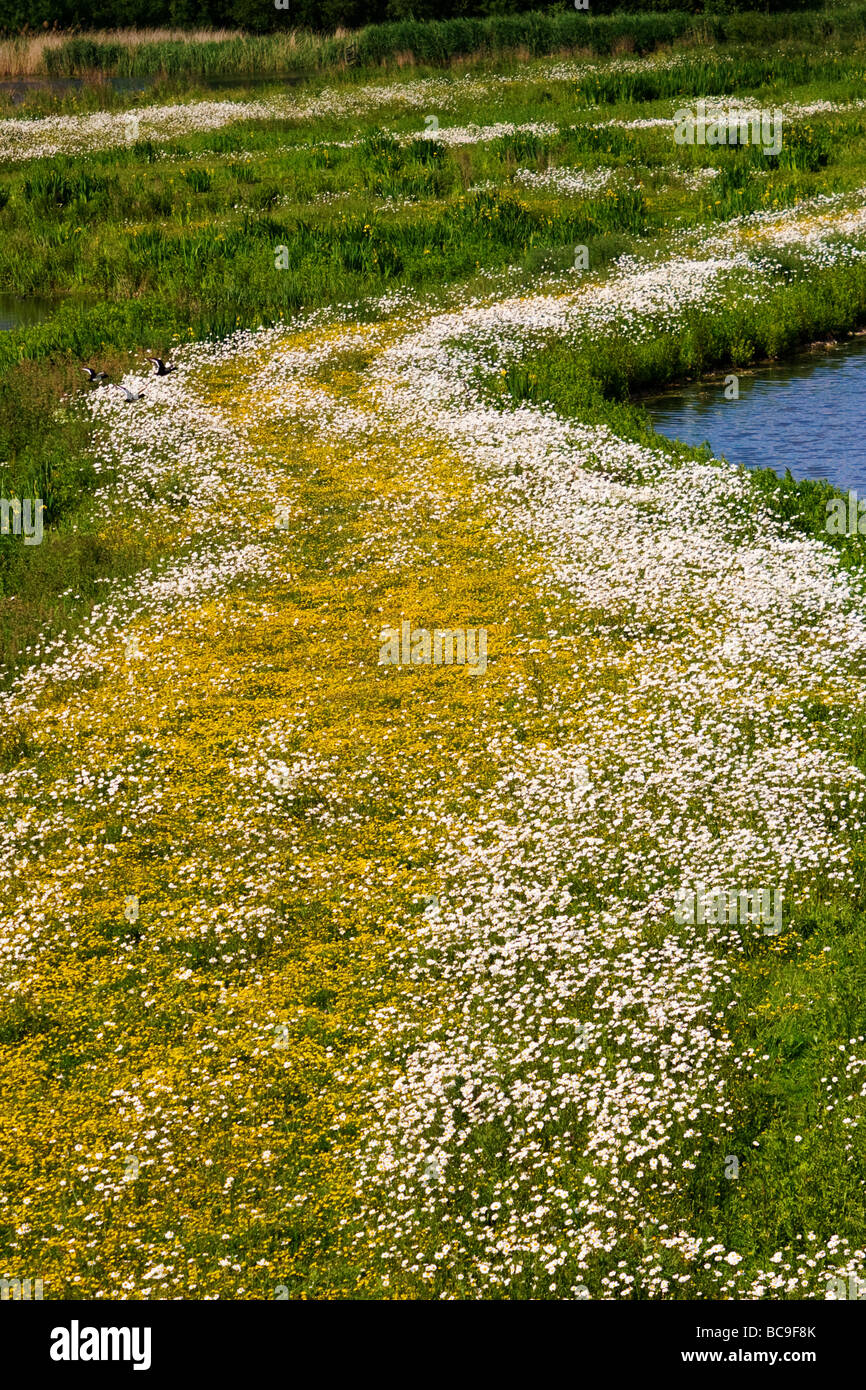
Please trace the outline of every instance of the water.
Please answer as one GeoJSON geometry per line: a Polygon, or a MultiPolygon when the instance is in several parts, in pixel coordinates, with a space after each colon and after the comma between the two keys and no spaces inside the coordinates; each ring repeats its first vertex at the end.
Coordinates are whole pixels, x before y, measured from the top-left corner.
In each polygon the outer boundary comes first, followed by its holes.
{"type": "MultiPolygon", "coordinates": [[[[55,78],[43,76],[21,76],[14,78],[5,78],[0,81],[0,93],[9,97],[13,104],[20,104],[35,92],[50,91],[62,94],[80,90],[84,84],[84,79],[79,77],[63,78],[55,78]]],[[[148,90],[154,79],[124,77],[105,78],[116,92],[125,93],[148,90]]]]}
{"type": "MultiPolygon", "coordinates": [[[[63,94],[80,91],[87,81],[81,77],[51,77],[39,75],[0,79],[0,95],[8,96],[13,104],[20,104],[39,91],[63,94]]],[[[292,72],[284,74],[253,74],[246,76],[178,76],[175,81],[188,82],[197,88],[215,92],[224,88],[247,87],[270,85],[295,85],[303,81],[310,74],[292,72]]],[[[157,74],[145,77],[112,76],[99,79],[108,83],[114,91],[123,94],[147,91],[162,78],[157,74]]]]}
{"type": "Polygon", "coordinates": [[[770,467],[782,476],[788,467],[796,479],[826,479],[843,491],[854,488],[866,493],[866,336],[859,336],[833,349],[817,350],[786,365],[760,368],[748,374],[738,373],[739,400],[726,400],[723,380],[698,383],[643,400],[657,432],[695,446],[709,441],[715,455],[751,467],[770,467]]]}
{"type": "Polygon", "coordinates": [[[0,331],[10,331],[18,328],[31,326],[44,320],[54,312],[56,305],[52,300],[36,297],[23,297],[0,293],[0,331]]]}

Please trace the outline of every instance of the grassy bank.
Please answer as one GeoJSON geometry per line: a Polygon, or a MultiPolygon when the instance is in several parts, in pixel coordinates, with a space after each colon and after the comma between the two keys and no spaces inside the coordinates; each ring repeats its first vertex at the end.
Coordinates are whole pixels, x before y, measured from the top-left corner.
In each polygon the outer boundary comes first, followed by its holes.
{"type": "Polygon", "coordinates": [[[779,13],[748,11],[694,15],[686,7],[655,12],[597,13],[538,13],[381,24],[328,36],[301,29],[268,35],[210,32],[171,33],[137,30],[76,35],[21,36],[0,41],[0,75],[80,76],[100,73],[106,76],[195,78],[290,73],[328,72],[351,67],[367,68],[399,60],[400,66],[456,64],[517,54],[590,53],[604,56],[619,52],[650,53],[659,46],[754,43],[766,46],[792,39],[813,45],[862,39],[866,15],[863,5],[842,5],[825,9],[810,7],[779,13]]]}

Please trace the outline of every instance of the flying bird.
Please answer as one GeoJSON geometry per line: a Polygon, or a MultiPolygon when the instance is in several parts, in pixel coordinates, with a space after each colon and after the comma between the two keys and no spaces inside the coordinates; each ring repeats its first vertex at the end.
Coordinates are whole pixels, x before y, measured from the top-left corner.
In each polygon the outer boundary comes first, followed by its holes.
{"type": "Polygon", "coordinates": [[[176,370],[175,364],[167,363],[157,357],[147,357],[154,365],[154,374],[158,376],[164,376],[171,372],[176,370]]]}
{"type": "Polygon", "coordinates": [[[123,392],[127,402],[133,402],[143,398],[145,393],[142,390],[135,394],[129,390],[124,384],[118,384],[118,389],[123,392]]]}
{"type": "Polygon", "coordinates": [[[97,371],[89,366],[82,366],[81,370],[87,375],[90,382],[94,383],[108,379],[107,374],[102,371],[97,371]]]}

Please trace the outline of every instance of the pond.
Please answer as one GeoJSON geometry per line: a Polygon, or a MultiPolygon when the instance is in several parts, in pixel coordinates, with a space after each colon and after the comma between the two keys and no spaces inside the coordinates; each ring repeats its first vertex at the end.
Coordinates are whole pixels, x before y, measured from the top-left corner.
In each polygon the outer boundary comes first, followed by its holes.
{"type": "Polygon", "coordinates": [[[866,334],[830,348],[815,350],[790,362],[737,373],[739,399],[726,399],[724,379],[700,382],[642,400],[657,432],[692,445],[710,444],[715,455],[751,467],[770,467],[783,476],[787,467],[797,479],[825,479],[844,492],[851,488],[866,492],[866,334]]]}
{"type": "Polygon", "coordinates": [[[56,308],[56,303],[49,299],[35,297],[24,297],[0,293],[0,331],[9,331],[19,328],[31,326],[48,318],[56,308]]]}
{"type": "MultiPolygon", "coordinates": [[[[20,76],[20,77],[0,79],[0,94],[7,95],[14,104],[23,102],[34,93],[40,91],[51,91],[63,94],[67,92],[80,90],[84,83],[83,78],[55,78],[40,76],[20,76]]],[[[107,79],[114,91],[121,93],[144,91],[151,84],[149,80],[129,77],[112,77],[107,79]]]]}
{"type": "MultiPolygon", "coordinates": [[[[81,77],[24,76],[0,79],[0,94],[8,97],[13,104],[20,104],[39,91],[63,94],[81,90],[87,81],[81,77]]],[[[252,74],[248,76],[193,76],[176,79],[207,91],[214,92],[224,89],[270,85],[295,85],[303,81],[308,74],[295,72],[284,74],[252,74]]],[[[146,92],[161,79],[160,74],[147,77],[111,76],[100,79],[109,84],[114,91],[121,94],[146,92]]]]}

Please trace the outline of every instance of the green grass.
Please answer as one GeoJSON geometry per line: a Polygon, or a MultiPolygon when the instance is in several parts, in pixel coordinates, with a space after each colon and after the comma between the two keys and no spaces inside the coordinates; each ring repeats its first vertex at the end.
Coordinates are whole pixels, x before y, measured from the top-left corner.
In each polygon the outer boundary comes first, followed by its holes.
{"type": "Polygon", "coordinates": [[[114,370],[125,368],[143,345],[167,352],[172,342],[276,320],[317,305],[352,302],[399,285],[436,293],[458,280],[518,263],[531,275],[536,264],[575,242],[620,232],[620,250],[646,227],[644,200],[639,191],[623,189],[614,196],[557,203],[524,197],[509,186],[518,146],[508,140],[478,154],[476,167],[422,136],[404,146],[371,126],[357,149],[285,145],[285,129],[258,126],[195,137],[168,146],[169,164],[161,163],[152,144],[28,164],[8,176],[0,246],[0,289],[16,294],[54,294],[60,307],[48,322],[0,338],[0,361],[7,365],[0,405],[0,457],[6,460],[4,495],[39,495],[47,500],[48,542],[36,552],[8,542],[0,547],[0,592],[14,597],[0,607],[0,652],[9,667],[44,622],[68,619],[71,594],[92,601],[101,574],[125,572],[126,550],[87,543],[84,425],[66,412],[46,427],[46,400],[28,396],[36,374],[27,363],[50,363],[51,392],[80,385],[75,362],[93,357],[114,370]],[[311,199],[339,188],[350,193],[346,204],[314,206],[311,199]],[[289,270],[275,270],[276,247],[290,247],[289,270]],[[466,191],[493,173],[499,185],[490,192],[466,191]],[[235,155],[246,148],[256,157],[241,164],[235,155]],[[211,150],[206,164],[194,159],[202,148],[211,150]],[[280,206],[290,188],[293,205],[280,206]]]}
{"type": "MultiPolygon", "coordinates": [[[[550,81],[543,63],[475,64],[482,83],[500,70],[513,80],[480,93],[456,84],[440,124],[549,122],[553,134],[519,133],[472,145],[445,147],[426,137],[426,118],[395,100],[379,110],[303,120],[246,121],[222,130],[10,165],[0,173],[0,294],[52,296],[58,309],[46,322],[0,336],[0,477],[8,495],[43,495],[47,508],[46,544],[36,549],[0,543],[0,654],[9,671],[43,625],[77,621],[107,575],[126,572],[138,551],[126,541],[95,542],[88,519],[88,428],[73,408],[50,409],[64,392],[84,389],[77,363],[91,358],[118,375],[150,349],[168,353],[174,343],[275,321],[328,304],[376,316],[375,299],[398,289],[434,299],[488,293],[494,276],[508,275],[515,289],[570,270],[576,244],[590,245],[593,271],[600,274],[617,255],[651,248],[664,255],[680,232],[753,210],[786,207],[812,195],[858,188],[863,164],[866,123],[860,111],[818,117],[787,128],[781,158],[769,161],[751,148],[675,147],[667,130],[596,125],[600,119],[670,114],[672,100],[731,90],[765,104],[825,97],[844,102],[861,92],[866,51],[855,44],[834,57],[799,39],[763,56],[753,47],[708,47],[636,73],[630,64],[601,67],[581,83],[550,81]],[[527,188],[514,180],[520,168],[542,171],[560,166],[613,170],[612,182],[593,196],[527,188]],[[687,188],[682,176],[711,165],[721,172],[701,189],[687,188]],[[275,269],[276,248],[288,247],[288,269],[275,269]]],[[[596,386],[608,403],[686,375],[790,352],[819,333],[847,331],[863,321],[865,285],[857,266],[827,275],[816,294],[793,270],[786,285],[782,258],[773,304],[695,316],[683,334],[594,343],[565,363],[573,348],[546,344],[536,382],[530,357],[506,384],[517,395],[550,397],[567,409],[572,391],[585,407],[596,386]]],[[[152,99],[152,93],[114,95],[104,88],[64,97],[65,107],[85,113],[99,103],[129,111],[152,99]]],[[[322,83],[293,87],[299,102],[318,94],[322,83]]],[[[835,10],[820,22],[838,26],[852,11],[835,10]]],[[[395,85],[417,76],[400,70],[386,76],[395,85]]]]}
{"type": "MultiPolygon", "coordinates": [[[[788,1],[785,13],[732,12],[688,13],[692,6],[658,6],[666,12],[602,13],[611,0],[600,0],[589,13],[557,12],[375,24],[340,36],[321,36],[302,29],[291,34],[247,35],[209,42],[162,41],[133,44],[99,41],[81,35],[56,48],[44,50],[42,66],[47,75],[72,76],[97,72],[110,75],[144,77],[159,75],[185,78],[324,71],[345,67],[365,69],[408,57],[418,65],[443,65],[472,56],[501,58],[519,50],[535,55],[576,50],[604,56],[622,50],[643,54],[673,43],[757,43],[766,46],[793,39],[811,43],[862,38],[866,27],[866,9],[861,5],[809,7],[788,1]]],[[[636,4],[618,9],[651,11],[654,6],[636,4]]]]}
{"type": "MultiPolygon", "coordinates": [[[[728,90],[763,102],[860,95],[866,54],[853,40],[845,55],[703,51],[672,70],[602,72],[575,90],[526,65],[522,82],[491,96],[460,94],[442,123],[549,120],[553,134],[518,133],[481,145],[444,148],[424,136],[424,115],[401,108],[323,118],[312,126],[290,118],[8,167],[0,173],[0,293],[53,295],[58,309],[45,323],[0,337],[0,496],[41,496],[46,502],[46,540],[40,548],[0,539],[0,654],[7,681],[21,668],[39,631],[80,625],[106,579],[133,573],[160,556],[155,544],[96,524],[88,510],[95,481],[92,431],[73,396],[85,388],[77,363],[90,358],[116,377],[153,349],[169,354],[175,343],[332,305],[356,317],[377,317],[376,297],[403,289],[452,306],[506,284],[518,291],[566,282],[576,241],[589,245],[593,276],[625,252],[670,255],[684,234],[756,210],[788,207],[817,194],[848,192],[861,185],[866,127],[859,111],[809,119],[792,129],[776,162],[747,149],[678,149],[660,129],[593,128],[597,119],[669,114],[671,99],[728,90]],[[613,168],[608,187],[594,197],[524,189],[514,180],[518,168],[613,168]],[[711,165],[721,172],[701,188],[690,188],[681,176],[711,165]],[[289,269],[273,265],[279,244],[289,247],[289,269]]],[[[763,1259],[806,1229],[831,1230],[862,1246],[864,1162],[846,1155],[847,1134],[824,1103],[840,1040],[865,1035],[866,889],[843,901],[818,879],[779,939],[755,944],[738,964],[737,1055],[754,1052],[755,1075],[731,1069],[737,1123],[729,1148],[741,1161],[740,1179],[729,1183],[707,1155],[667,1218],[763,1259]]],[[[703,455],[656,436],[637,394],[679,379],[792,353],[821,334],[843,335],[866,323],[866,268],[856,261],[816,270],[792,252],[774,252],[771,290],[748,300],[735,274],[711,306],[692,310],[679,328],[526,340],[523,358],[486,385],[492,399],[552,404],[559,412],[686,458],[703,455]]],[[[864,567],[866,540],[824,534],[829,484],[781,479],[766,469],[752,475],[753,498],[802,531],[835,546],[848,569],[864,567]]],[[[303,582],[336,598],[340,541],[312,475],[304,474],[310,517],[297,541],[303,582]]],[[[844,722],[840,711],[815,699],[809,709],[816,742],[833,739],[866,772],[866,721],[844,722]]],[[[714,31],[782,32],[790,16],[728,16],[698,21],[714,31]]],[[[207,55],[215,74],[249,69],[271,41],[245,40],[245,51],[207,55]]],[[[555,662],[528,664],[540,721],[554,707],[555,662]]],[[[861,10],[802,14],[801,40],[825,30],[837,38],[861,10]]],[[[3,1023],[9,1043],[45,1027],[37,1004],[22,1003],[3,1023]]],[[[304,1004],[326,1016],[303,1025],[324,1037],[334,994],[311,977],[304,1004]]],[[[0,733],[0,766],[13,766],[28,750],[25,733],[18,729],[0,733]]],[[[104,1019],[103,1001],[74,976],[67,997],[104,1019]]],[[[363,374],[364,354],[322,366],[319,380],[337,383],[345,371],[363,374]]],[[[84,112],[98,100],[118,109],[139,101],[90,91],[65,103],[84,112]]],[[[219,946],[209,937],[186,948],[183,961],[212,963],[219,946]]],[[[296,910],[319,935],[331,909],[305,900],[296,910]]],[[[675,15],[651,17],[638,36],[699,22],[675,15]]],[[[148,71],[172,71],[175,49],[136,57],[148,71]]],[[[121,929],[94,910],[97,953],[121,929]]],[[[491,1168],[503,1139],[493,1126],[478,1137],[491,1168]]],[[[315,1292],[320,1273],[287,1274],[291,1289],[315,1292]]],[[[62,62],[109,66],[108,56],[78,49],[62,62]]],[[[65,1077],[78,1063],[64,1040],[52,1062],[65,1077]]],[[[611,40],[621,20],[602,16],[588,34],[611,40]]],[[[353,988],[351,962],[334,927],[334,954],[353,988]]],[[[123,843],[117,817],[103,828],[107,843],[123,843]]],[[[405,795],[403,747],[394,786],[405,795]]],[[[330,1073],[323,1065],[315,1103],[325,1095],[330,1073]]],[[[314,836],[300,801],[297,824],[314,836]]],[[[284,1258],[285,1222],[273,1234],[284,1258]]],[[[394,862],[406,867],[396,830],[394,862]]],[[[403,831],[396,792],[392,824],[403,831]]],[[[136,986],[128,1008],[141,1007],[136,986]]]]}

